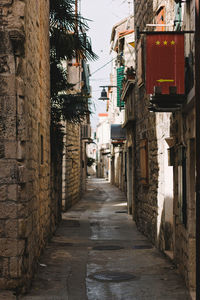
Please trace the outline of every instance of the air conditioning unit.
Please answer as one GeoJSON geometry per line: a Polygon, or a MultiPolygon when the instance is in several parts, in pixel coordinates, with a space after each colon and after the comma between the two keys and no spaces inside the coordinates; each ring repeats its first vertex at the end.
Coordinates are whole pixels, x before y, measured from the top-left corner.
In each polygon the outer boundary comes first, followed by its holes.
{"type": "Polygon", "coordinates": [[[87,139],[91,138],[91,128],[90,124],[84,124],[86,125],[81,125],[81,139],[87,139]]]}

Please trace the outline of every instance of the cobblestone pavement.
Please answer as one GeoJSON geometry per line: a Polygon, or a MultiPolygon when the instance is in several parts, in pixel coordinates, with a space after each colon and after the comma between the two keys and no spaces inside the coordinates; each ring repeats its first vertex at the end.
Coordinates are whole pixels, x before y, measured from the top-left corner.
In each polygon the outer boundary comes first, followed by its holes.
{"type": "Polygon", "coordinates": [[[181,300],[190,299],[184,284],[175,267],[167,258],[151,245],[145,237],[137,231],[135,224],[127,213],[125,197],[123,193],[103,179],[90,179],[88,183],[88,190],[81,201],[70,210],[63,214],[63,220],[54,237],[48,245],[41,258],[37,273],[33,282],[31,291],[26,295],[18,297],[18,300],[112,300],[171,300],[179,299],[181,300]]]}

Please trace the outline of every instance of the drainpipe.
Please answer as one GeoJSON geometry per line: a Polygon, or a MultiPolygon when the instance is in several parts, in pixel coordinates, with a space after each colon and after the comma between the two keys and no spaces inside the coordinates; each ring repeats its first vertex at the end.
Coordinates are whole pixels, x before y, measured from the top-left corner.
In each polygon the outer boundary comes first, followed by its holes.
{"type": "Polygon", "coordinates": [[[199,52],[200,46],[200,20],[199,16],[200,0],[195,0],[195,100],[196,122],[196,300],[200,300],[200,154],[199,156],[200,150],[200,50],[199,52]]]}

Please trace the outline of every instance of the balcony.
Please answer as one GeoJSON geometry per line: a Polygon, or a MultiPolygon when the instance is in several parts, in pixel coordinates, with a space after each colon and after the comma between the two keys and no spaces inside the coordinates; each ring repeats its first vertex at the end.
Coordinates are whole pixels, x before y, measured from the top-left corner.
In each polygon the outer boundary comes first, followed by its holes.
{"type": "Polygon", "coordinates": [[[186,98],[185,94],[177,94],[177,90],[176,86],[170,86],[169,89],[169,94],[162,94],[162,92],[161,87],[158,87],[158,86],[154,88],[154,95],[151,95],[150,101],[150,105],[149,110],[153,112],[173,112],[181,110],[182,106],[186,100],[186,98]]]}
{"type": "Polygon", "coordinates": [[[121,124],[111,124],[111,142],[113,146],[119,146],[123,144],[125,142],[126,138],[126,131],[123,129],[121,124]]]}
{"type": "Polygon", "coordinates": [[[134,105],[135,95],[135,90],[134,92],[135,84],[135,75],[131,75],[133,76],[126,76],[123,82],[123,88],[121,98],[122,102],[123,100],[125,104],[125,119],[123,125],[122,123],[122,128],[124,128],[128,126],[131,126],[135,119],[134,105]]]}

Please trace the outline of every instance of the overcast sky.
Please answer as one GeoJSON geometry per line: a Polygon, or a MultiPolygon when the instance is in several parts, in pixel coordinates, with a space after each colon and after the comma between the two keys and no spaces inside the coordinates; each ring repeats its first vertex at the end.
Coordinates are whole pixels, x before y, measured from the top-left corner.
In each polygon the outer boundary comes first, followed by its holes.
{"type": "Polygon", "coordinates": [[[133,0],[81,0],[80,3],[81,15],[86,18],[92,20],[88,22],[90,29],[88,33],[92,40],[92,46],[94,51],[99,57],[98,61],[93,62],[89,62],[91,74],[95,72],[90,78],[90,84],[92,87],[92,101],[94,104],[92,109],[94,113],[92,114],[91,119],[93,129],[96,125],[98,120],[98,113],[105,112],[105,103],[99,100],[101,89],[98,85],[105,85],[109,84],[109,76],[111,68],[111,64],[108,64],[107,66],[96,72],[95,71],[100,68],[113,58],[109,55],[110,47],[110,39],[111,35],[112,27],[121,20],[133,13],[133,0]]]}

